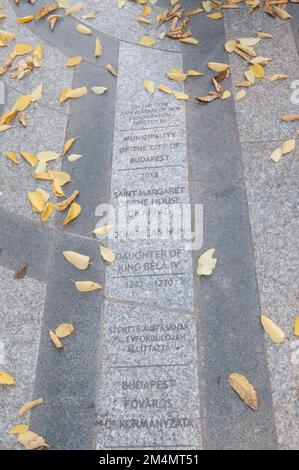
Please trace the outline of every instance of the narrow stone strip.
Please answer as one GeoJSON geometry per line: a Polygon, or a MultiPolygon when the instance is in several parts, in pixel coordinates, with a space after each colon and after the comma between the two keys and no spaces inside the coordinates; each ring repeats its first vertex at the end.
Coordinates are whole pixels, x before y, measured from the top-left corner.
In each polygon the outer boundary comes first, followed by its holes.
{"type": "MultiPolygon", "coordinates": [[[[271,64],[265,68],[267,76],[276,73],[287,73],[292,78],[285,82],[270,83],[264,80],[260,81],[247,91],[247,96],[240,102],[236,104],[237,118],[242,147],[242,155],[254,244],[254,248],[262,312],[283,328],[291,338],[293,332],[294,317],[297,313],[297,281],[298,263],[294,263],[294,247],[298,245],[298,224],[294,218],[298,197],[297,185],[298,177],[298,151],[276,165],[270,160],[271,153],[280,145],[284,139],[293,137],[297,124],[285,124],[279,119],[282,114],[297,113],[299,109],[290,101],[291,93],[290,82],[299,76],[298,57],[290,22],[279,20],[275,21],[261,11],[252,16],[244,9],[239,10],[236,15],[228,11],[225,16],[226,39],[255,35],[259,30],[273,34],[273,39],[262,41],[256,47],[258,54],[273,58],[271,64]],[[280,139],[268,144],[273,138],[280,139]],[[260,105],[267,102],[266,106],[260,105]]],[[[283,449],[294,449],[298,447],[299,438],[297,389],[298,383],[298,342],[295,338],[283,345],[274,345],[267,337],[266,344],[270,373],[276,425],[279,447],[283,449]]],[[[242,60],[230,55],[233,83],[239,81],[245,68],[242,60]]]]}
{"type": "MultiPolygon", "coordinates": [[[[198,354],[203,358],[203,368],[201,392],[204,402],[204,447],[210,449],[275,449],[277,445],[270,384],[263,334],[259,321],[260,307],[252,247],[251,232],[236,116],[233,101],[217,100],[207,105],[201,106],[191,101],[187,106],[188,151],[189,155],[192,203],[203,203],[204,240],[202,250],[194,252],[194,266],[199,254],[210,248],[215,248],[218,262],[211,278],[195,280],[195,302],[200,338],[198,354]],[[228,385],[228,376],[234,372],[242,373],[255,385],[261,400],[260,410],[255,413],[244,405],[235,395],[228,385]]],[[[228,59],[224,52],[225,31],[222,21],[213,22],[213,29],[203,14],[193,19],[192,31],[200,31],[201,47],[184,49],[184,70],[195,68],[205,73],[204,79],[188,79],[185,89],[190,96],[205,95],[212,89],[211,78],[205,65],[210,61],[227,63],[228,59]]],[[[231,82],[223,81],[224,88],[231,89],[231,82]]]]}

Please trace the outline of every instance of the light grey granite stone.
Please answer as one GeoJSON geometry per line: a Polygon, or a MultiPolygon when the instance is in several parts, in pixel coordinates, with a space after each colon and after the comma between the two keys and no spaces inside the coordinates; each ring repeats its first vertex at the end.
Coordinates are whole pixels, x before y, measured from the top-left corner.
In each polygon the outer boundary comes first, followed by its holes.
{"type": "Polygon", "coordinates": [[[10,374],[15,378],[16,386],[0,386],[0,408],[1,412],[0,431],[0,449],[17,449],[16,437],[7,433],[13,426],[19,423],[28,423],[30,412],[21,418],[17,415],[18,408],[27,401],[37,397],[32,397],[36,370],[38,349],[40,337],[40,331],[45,299],[45,285],[28,277],[17,280],[13,279],[13,271],[0,267],[0,282],[1,286],[0,295],[1,310],[0,315],[1,322],[0,339],[0,369],[10,374]]]}
{"type": "MultiPolygon", "coordinates": [[[[49,182],[35,179],[32,175],[34,170],[19,154],[20,151],[26,151],[36,155],[39,151],[51,150],[62,153],[65,138],[66,116],[36,102],[31,105],[26,111],[28,119],[28,127],[24,128],[17,122],[14,123],[12,128],[6,132],[1,134],[0,178],[0,190],[4,193],[0,200],[0,207],[6,210],[19,215],[25,216],[32,220],[38,220],[40,215],[34,213],[28,200],[28,192],[33,191],[39,187],[46,190],[52,195],[51,185],[49,182]],[[11,151],[16,153],[21,163],[17,165],[4,156],[7,151],[11,151]]],[[[8,90],[7,97],[7,104],[6,109],[12,106],[19,95],[13,90],[8,90]]],[[[48,164],[48,169],[59,170],[61,166],[61,158],[55,161],[48,164]]]]}
{"type": "Polygon", "coordinates": [[[201,444],[196,349],[196,330],[194,318],[188,314],[169,313],[146,308],[107,302],[104,316],[102,353],[103,367],[101,373],[97,418],[97,448],[104,448],[115,446],[136,447],[149,446],[157,447],[182,446],[199,448],[201,444]]]}

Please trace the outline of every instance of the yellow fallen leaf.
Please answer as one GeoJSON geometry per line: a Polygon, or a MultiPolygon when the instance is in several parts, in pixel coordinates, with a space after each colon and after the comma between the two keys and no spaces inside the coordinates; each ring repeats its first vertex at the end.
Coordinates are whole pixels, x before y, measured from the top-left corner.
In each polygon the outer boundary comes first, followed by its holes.
{"type": "Polygon", "coordinates": [[[272,12],[278,17],[283,20],[290,19],[293,17],[285,10],[276,6],[277,5],[272,5],[272,12]]]}
{"type": "Polygon", "coordinates": [[[55,332],[57,337],[60,338],[64,338],[69,336],[73,334],[75,330],[74,329],[73,325],[69,323],[62,323],[56,328],[55,332]]]}
{"type": "Polygon", "coordinates": [[[91,292],[103,288],[100,284],[90,281],[75,281],[75,285],[76,289],[80,292],[91,292]]]}
{"type": "Polygon", "coordinates": [[[272,341],[276,344],[280,344],[284,342],[285,340],[285,334],[280,327],[279,327],[269,318],[263,315],[261,317],[261,322],[263,327],[265,331],[272,341]]]}
{"type": "Polygon", "coordinates": [[[215,267],[217,263],[217,259],[212,257],[215,253],[215,249],[208,249],[204,254],[199,257],[198,261],[197,274],[199,277],[203,275],[206,276],[210,276],[215,268],[215,267]]]}
{"type": "Polygon", "coordinates": [[[67,157],[67,158],[69,162],[74,162],[83,157],[82,156],[81,154],[72,154],[67,157]]]}
{"type": "Polygon", "coordinates": [[[89,12],[81,17],[84,19],[94,19],[96,18],[96,14],[93,12],[89,12]]]}
{"type": "Polygon", "coordinates": [[[247,47],[250,47],[254,46],[260,42],[260,38],[258,37],[246,37],[242,38],[239,38],[238,40],[240,44],[247,47]]]}
{"type": "Polygon", "coordinates": [[[94,55],[96,57],[100,57],[102,54],[102,47],[101,42],[99,38],[96,38],[95,44],[95,48],[94,55]]]}
{"type": "Polygon", "coordinates": [[[69,67],[73,67],[77,65],[82,61],[82,57],[80,56],[76,56],[69,58],[66,63],[66,66],[69,67]]]}
{"type": "Polygon", "coordinates": [[[246,91],[242,89],[241,91],[240,89],[240,91],[236,93],[236,100],[239,101],[245,97],[246,95],[246,91]]]}
{"type": "Polygon", "coordinates": [[[270,34],[265,32],[258,32],[257,35],[260,39],[271,39],[274,37],[270,34]]]}
{"type": "Polygon", "coordinates": [[[235,40],[229,40],[225,42],[225,46],[224,46],[226,51],[229,53],[234,52],[236,49],[237,45],[237,41],[235,40]]]}
{"type": "Polygon", "coordinates": [[[31,95],[23,95],[18,98],[15,104],[15,107],[16,111],[20,112],[25,110],[31,103],[32,102],[32,98],[31,95]]]}
{"type": "Polygon", "coordinates": [[[144,86],[145,90],[149,92],[151,94],[153,94],[155,91],[155,83],[152,81],[147,79],[145,80],[144,81],[144,86]]]}
{"type": "Polygon", "coordinates": [[[41,83],[31,94],[31,102],[35,102],[39,100],[42,96],[43,90],[43,86],[41,83]]]}
{"type": "Polygon", "coordinates": [[[17,157],[16,153],[9,151],[5,153],[5,156],[10,160],[16,164],[19,165],[20,163],[17,157]]]}
{"type": "Polygon", "coordinates": [[[80,88],[72,89],[68,89],[65,94],[64,97],[63,102],[67,100],[68,99],[74,99],[79,98],[83,96],[87,95],[88,92],[87,87],[78,87],[80,88]]]}
{"type": "Polygon", "coordinates": [[[0,385],[14,385],[15,383],[15,382],[12,376],[9,374],[3,371],[0,371],[0,385]]]}
{"type": "Polygon", "coordinates": [[[21,151],[20,154],[32,167],[35,167],[38,161],[37,157],[29,152],[21,151]]]}
{"type": "Polygon", "coordinates": [[[112,75],[116,77],[117,76],[117,72],[113,66],[111,65],[113,64],[107,64],[106,66],[106,70],[112,75]]]}
{"type": "Polygon", "coordinates": [[[0,126],[0,133],[3,132],[7,131],[8,130],[12,127],[11,125],[3,124],[1,125],[0,126]]]}
{"type": "Polygon", "coordinates": [[[138,16],[137,19],[139,22],[147,24],[151,24],[151,21],[148,19],[142,16],[138,16]]]}
{"type": "Polygon", "coordinates": [[[53,330],[49,330],[49,336],[52,342],[56,348],[57,349],[63,349],[63,346],[61,342],[54,332],[53,330]]]}
{"type": "Polygon", "coordinates": [[[28,54],[32,52],[34,48],[32,45],[26,44],[16,44],[15,48],[14,46],[14,51],[13,51],[16,56],[20,55],[24,55],[28,54]]]}
{"type": "Polygon", "coordinates": [[[55,205],[54,207],[54,203],[50,202],[48,202],[45,207],[41,215],[41,222],[43,223],[47,221],[50,217],[53,212],[55,205]]]}
{"type": "Polygon", "coordinates": [[[177,100],[188,100],[189,98],[189,96],[185,93],[180,91],[174,90],[173,89],[173,94],[177,100]]]}
{"type": "Polygon", "coordinates": [[[101,95],[105,93],[107,90],[107,88],[105,87],[92,87],[91,89],[93,93],[97,95],[101,95]]]}
{"type": "Polygon", "coordinates": [[[115,261],[116,256],[114,252],[110,249],[106,247],[102,246],[101,245],[100,250],[101,255],[106,262],[111,263],[115,261]]]}
{"type": "Polygon", "coordinates": [[[280,118],[285,122],[291,122],[298,121],[299,119],[299,114],[291,114],[287,115],[284,115],[280,118]]]}
{"type": "Polygon", "coordinates": [[[28,15],[30,16],[21,17],[16,19],[16,23],[19,24],[27,23],[28,22],[32,21],[34,17],[32,16],[34,15],[28,15]]]}
{"type": "Polygon", "coordinates": [[[72,146],[74,143],[78,138],[77,137],[75,138],[71,138],[66,141],[64,145],[63,154],[65,155],[72,146]]]}
{"type": "Polygon", "coordinates": [[[65,197],[65,195],[60,184],[59,185],[59,181],[56,177],[55,179],[54,177],[52,185],[52,190],[54,195],[59,198],[60,197],[65,197]]]}
{"type": "Polygon", "coordinates": [[[295,149],[296,144],[296,140],[294,139],[290,139],[285,141],[282,143],[281,151],[282,149],[282,155],[284,155],[291,152],[295,149]]]}
{"type": "Polygon", "coordinates": [[[251,64],[258,64],[263,66],[268,64],[272,59],[270,58],[265,57],[261,56],[257,56],[259,57],[255,57],[252,59],[250,61],[251,64]]]}
{"type": "Polygon", "coordinates": [[[282,155],[282,151],[281,148],[277,148],[271,155],[271,159],[276,163],[279,161],[282,155]]]}
{"type": "Polygon", "coordinates": [[[46,201],[44,196],[42,192],[37,190],[33,191],[35,192],[30,192],[28,193],[28,197],[34,211],[40,213],[42,213],[44,210],[46,206],[47,201],[46,201]]]}
{"type": "Polygon", "coordinates": [[[297,317],[296,317],[294,325],[294,334],[297,336],[299,336],[299,316],[297,317]]]}
{"type": "Polygon", "coordinates": [[[187,75],[190,76],[203,76],[204,74],[198,71],[190,69],[190,70],[187,71],[187,75]]]}
{"type": "Polygon", "coordinates": [[[73,251],[64,251],[63,254],[64,258],[70,263],[80,270],[84,270],[88,268],[90,261],[90,257],[73,251]]]}
{"type": "Polygon", "coordinates": [[[92,30],[86,26],[82,24],[78,24],[76,30],[77,28],[77,31],[81,34],[86,35],[90,35],[92,34],[92,30]]]}
{"type": "Polygon", "coordinates": [[[57,159],[61,156],[59,153],[52,151],[42,151],[37,154],[37,158],[39,161],[46,162],[52,161],[57,159]]]}
{"type": "Polygon", "coordinates": [[[181,38],[178,40],[182,43],[193,45],[198,45],[199,43],[200,42],[196,39],[192,37],[188,37],[184,38],[181,38]]]}
{"type": "Polygon", "coordinates": [[[167,74],[166,72],[167,77],[172,80],[177,81],[185,81],[188,75],[186,73],[180,72],[168,72],[167,74]]]}
{"type": "Polygon", "coordinates": [[[139,43],[143,46],[148,47],[150,47],[156,44],[156,40],[153,38],[149,36],[144,36],[140,39],[139,43]]]}
{"type": "Polygon", "coordinates": [[[171,95],[173,94],[173,90],[170,89],[170,88],[163,84],[161,84],[158,86],[158,90],[163,92],[167,94],[171,94],[171,95]]]}
{"type": "Polygon", "coordinates": [[[48,172],[51,177],[52,181],[56,180],[60,186],[63,186],[71,180],[70,174],[64,171],[57,171],[49,170],[48,172]]]}
{"type": "Polygon", "coordinates": [[[253,64],[250,68],[250,70],[254,75],[257,78],[263,78],[265,74],[265,72],[263,66],[259,64],[253,64]]]}
{"type": "Polygon", "coordinates": [[[27,412],[44,402],[43,398],[39,398],[31,401],[29,401],[23,404],[22,406],[18,411],[19,416],[22,416],[27,412]]]}
{"type": "Polygon", "coordinates": [[[64,88],[60,93],[59,98],[60,105],[61,104],[68,99],[67,97],[67,93],[68,93],[73,89],[66,87],[68,88],[64,88]]]}
{"type": "Polygon", "coordinates": [[[63,211],[67,209],[69,205],[73,202],[76,197],[78,196],[79,192],[77,189],[76,191],[74,191],[70,197],[63,201],[59,203],[55,204],[55,209],[58,211],[63,211]]]}
{"type": "Polygon", "coordinates": [[[83,3],[78,3],[66,9],[65,12],[66,15],[70,15],[75,14],[79,12],[83,9],[83,3]]]}
{"type": "Polygon", "coordinates": [[[11,428],[8,432],[10,434],[20,434],[28,431],[29,430],[29,426],[26,424],[18,424],[11,428]]]}
{"type": "Polygon", "coordinates": [[[38,21],[45,16],[51,12],[59,8],[59,7],[58,3],[54,2],[53,4],[47,5],[42,6],[35,14],[34,17],[35,21],[38,21]]]}
{"type": "Polygon", "coordinates": [[[255,76],[253,72],[251,71],[253,70],[247,70],[244,74],[245,78],[252,84],[256,83],[255,82],[255,76]]]}
{"type": "Polygon", "coordinates": [[[208,65],[208,67],[209,69],[218,73],[224,72],[225,71],[230,67],[229,64],[213,62],[209,62],[208,65]]]}
{"type": "Polygon", "coordinates": [[[70,222],[75,219],[80,215],[81,211],[81,207],[78,203],[74,202],[73,202],[66,217],[63,222],[63,225],[67,225],[70,222]]]}
{"type": "Polygon", "coordinates": [[[239,396],[244,403],[249,406],[252,410],[257,411],[259,407],[259,399],[256,391],[253,386],[246,377],[238,373],[234,373],[230,375],[228,380],[229,384],[232,388],[239,396]]]}
{"type": "Polygon", "coordinates": [[[98,228],[94,229],[92,233],[96,235],[104,235],[108,233],[112,228],[112,225],[108,224],[101,227],[96,227],[98,228]]]}
{"type": "Polygon", "coordinates": [[[45,447],[49,447],[46,443],[44,438],[35,433],[31,431],[27,431],[22,433],[18,435],[17,441],[22,444],[25,448],[27,450],[33,450],[45,447]]]}
{"type": "Polygon", "coordinates": [[[224,100],[229,98],[230,96],[231,98],[231,92],[229,90],[225,90],[221,96],[221,100],[222,99],[224,100]]]}
{"type": "Polygon", "coordinates": [[[280,80],[284,80],[289,78],[289,76],[285,74],[275,74],[273,75],[269,78],[269,80],[270,82],[280,80]]]}

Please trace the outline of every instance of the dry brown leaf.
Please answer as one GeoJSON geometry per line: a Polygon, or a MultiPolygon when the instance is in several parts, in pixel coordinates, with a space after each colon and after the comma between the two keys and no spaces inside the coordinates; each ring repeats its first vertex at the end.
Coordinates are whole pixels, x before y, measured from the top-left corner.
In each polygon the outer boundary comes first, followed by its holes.
{"type": "Polygon", "coordinates": [[[229,376],[228,381],[233,390],[237,393],[243,402],[250,407],[253,411],[257,411],[259,407],[259,399],[256,391],[253,386],[246,377],[238,373],[234,373],[229,376]]]}
{"type": "Polygon", "coordinates": [[[95,44],[95,48],[94,55],[96,57],[100,57],[102,54],[102,47],[101,42],[99,38],[96,38],[95,44]]]}

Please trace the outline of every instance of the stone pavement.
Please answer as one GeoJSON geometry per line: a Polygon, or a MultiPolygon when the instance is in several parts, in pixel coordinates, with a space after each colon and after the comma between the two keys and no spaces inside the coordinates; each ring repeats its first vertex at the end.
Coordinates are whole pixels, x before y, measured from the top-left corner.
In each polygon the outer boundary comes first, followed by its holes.
{"type": "MultiPolygon", "coordinates": [[[[1,134],[0,196],[0,368],[14,375],[17,386],[0,388],[0,448],[16,449],[15,437],[6,433],[17,422],[29,422],[32,430],[44,436],[51,449],[297,449],[299,445],[298,395],[299,377],[299,339],[293,335],[294,318],[298,313],[298,148],[275,165],[270,159],[271,152],[296,131],[298,123],[284,123],[278,118],[284,114],[298,114],[298,104],[291,104],[291,83],[299,77],[299,6],[288,5],[293,21],[274,20],[260,9],[249,16],[245,5],[224,12],[224,20],[210,21],[203,13],[192,18],[192,32],[201,45],[192,46],[165,38],[148,49],[138,43],[144,34],[157,38],[163,29],[135,21],[143,7],[130,1],[120,10],[114,0],[85,1],[83,10],[62,20],[52,32],[45,20],[16,26],[15,19],[31,14],[48,1],[38,0],[34,6],[22,0],[19,5],[3,0],[7,18],[1,21],[1,28],[15,32],[18,42],[45,45],[44,65],[22,80],[12,80],[8,73],[1,77],[6,89],[6,104],[0,108],[1,115],[19,96],[29,93],[40,83],[44,83],[44,96],[27,110],[29,124],[25,130],[18,125],[1,134]],[[99,205],[111,203],[115,207],[125,192],[131,205],[142,191],[163,199],[161,190],[173,195],[177,204],[203,204],[203,245],[192,251],[183,240],[104,240],[117,255],[116,261],[108,267],[99,256],[100,241],[90,234],[99,221],[99,205]],[[211,86],[207,62],[230,62],[232,73],[227,88],[242,80],[242,59],[224,52],[225,40],[253,36],[259,31],[271,32],[273,39],[258,44],[258,55],[272,58],[266,74],[288,73],[289,80],[270,83],[262,79],[249,89],[246,98],[238,102],[234,96],[201,107],[193,99],[185,103],[163,93],[148,94],[142,85],[145,78],[185,91],[189,96],[206,95],[211,86]],[[61,153],[66,139],[79,136],[71,151],[84,157],[72,163],[64,157],[59,165],[73,176],[66,193],[80,189],[81,216],[63,228],[61,212],[44,225],[28,204],[27,193],[42,185],[31,178],[32,169],[22,163],[19,168],[2,156],[6,152],[53,150],[61,153]],[[226,380],[233,371],[243,373],[254,385],[260,397],[260,409],[255,413],[243,404],[230,388],[226,380]],[[109,91],[100,97],[91,93],[60,106],[57,96],[64,87],[105,86],[109,91]],[[48,331],[63,322],[73,323],[76,333],[65,341],[65,351],[57,351],[49,340],[48,331]],[[196,277],[197,257],[213,246],[219,262],[211,278],[196,277]],[[260,313],[271,317],[288,335],[283,345],[274,345],[261,329],[260,313]],[[65,261],[61,253],[67,249],[89,255],[94,264],[83,274],[65,261]],[[172,68],[195,69],[204,72],[203,78],[169,83],[164,74],[172,68]],[[104,291],[85,294],[77,293],[71,280],[88,279],[104,283],[104,291]],[[24,402],[42,396],[45,403],[19,419],[16,412],[24,402]],[[29,269],[24,279],[14,280],[13,272],[26,261],[29,269]],[[82,55],[83,61],[73,69],[64,67],[68,57],[82,55]],[[92,35],[82,36],[75,30],[79,20],[92,29],[92,35]],[[95,38],[100,37],[104,53],[98,60],[93,55],[95,38]],[[104,69],[109,62],[118,70],[117,79],[104,69]],[[94,20],[81,19],[89,10],[98,12],[94,20]]],[[[170,5],[168,0],[158,0],[149,19],[170,5]]],[[[199,6],[195,0],[183,0],[185,8],[199,6]]],[[[6,48],[0,48],[1,64],[7,56],[6,48]]]]}

